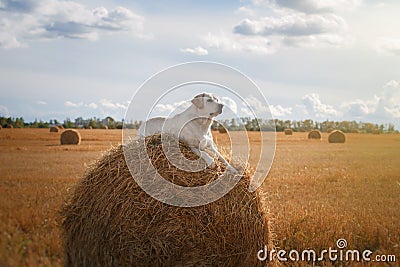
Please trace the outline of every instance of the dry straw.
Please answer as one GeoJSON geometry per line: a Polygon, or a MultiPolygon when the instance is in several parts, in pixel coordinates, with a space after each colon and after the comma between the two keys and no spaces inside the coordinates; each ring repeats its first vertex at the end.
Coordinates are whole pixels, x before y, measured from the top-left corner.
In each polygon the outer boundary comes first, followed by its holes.
{"type": "Polygon", "coordinates": [[[284,132],[285,135],[292,135],[293,133],[292,129],[285,129],[284,132]]]}
{"type": "MultiPolygon", "coordinates": [[[[250,173],[248,169],[244,168],[244,175],[228,194],[216,201],[203,206],[187,208],[172,206],[161,202],[148,195],[136,184],[126,164],[122,145],[112,149],[86,171],[85,175],[76,185],[73,193],[63,209],[62,216],[63,237],[66,255],[65,266],[262,266],[266,264],[257,259],[257,252],[266,245],[272,248],[268,210],[263,195],[262,188],[252,192],[248,191],[250,173]]],[[[152,163],[162,177],[178,185],[192,187],[206,184],[218,178],[225,168],[221,162],[217,161],[217,168],[195,172],[187,172],[177,168],[168,161],[162,149],[160,134],[146,138],[146,146],[134,141],[123,148],[128,151],[139,167],[132,174],[140,176],[151,182],[154,176],[151,170],[141,169],[141,162],[148,160],[140,156],[147,152],[152,163]]],[[[187,145],[180,143],[182,154],[189,159],[198,158],[187,145]]]]}
{"type": "Polygon", "coordinates": [[[72,144],[74,144],[79,145],[81,141],[81,137],[80,133],[77,130],[69,129],[67,130],[66,130],[61,134],[60,139],[61,145],[72,144]]]}
{"type": "Polygon", "coordinates": [[[338,130],[333,130],[329,135],[328,139],[329,143],[344,143],[345,141],[345,135],[342,131],[338,130]]]}
{"type": "Polygon", "coordinates": [[[56,133],[60,132],[60,128],[57,126],[54,126],[50,127],[50,132],[56,132],[56,133]]]}
{"type": "Polygon", "coordinates": [[[1,131],[2,127],[0,124],[0,129],[1,131]]]}
{"type": "Polygon", "coordinates": [[[310,131],[308,135],[308,139],[321,139],[321,135],[320,131],[316,130],[311,130],[313,131],[310,131]]]}

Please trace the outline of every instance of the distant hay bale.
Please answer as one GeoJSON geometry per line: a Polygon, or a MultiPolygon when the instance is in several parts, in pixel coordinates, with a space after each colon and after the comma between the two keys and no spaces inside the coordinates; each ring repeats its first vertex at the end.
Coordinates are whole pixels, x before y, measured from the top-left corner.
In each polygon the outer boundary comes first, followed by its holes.
{"type": "Polygon", "coordinates": [[[321,135],[320,131],[316,130],[311,130],[313,131],[310,131],[308,135],[308,139],[321,139],[321,135]]]}
{"type": "Polygon", "coordinates": [[[372,134],[381,134],[381,131],[378,129],[374,129],[373,131],[372,129],[372,134]]]}
{"type": "Polygon", "coordinates": [[[108,126],[104,125],[103,127],[102,125],[102,129],[108,129],[108,126]]]}
{"type": "Polygon", "coordinates": [[[329,135],[328,139],[329,143],[344,143],[345,141],[345,135],[342,131],[338,130],[333,130],[329,135]]]}
{"type": "Polygon", "coordinates": [[[227,130],[224,126],[220,126],[218,129],[219,133],[227,133],[227,130]]]}
{"type": "MultiPolygon", "coordinates": [[[[257,252],[266,245],[271,249],[273,248],[270,231],[270,221],[262,187],[253,192],[248,191],[250,175],[248,169],[244,170],[244,175],[232,190],[217,201],[197,207],[185,208],[165,204],[151,197],[138,186],[126,164],[122,145],[112,149],[86,171],[85,175],[75,186],[72,195],[62,210],[63,241],[66,254],[65,266],[245,266],[263,266],[267,263],[257,260],[257,252]]],[[[197,172],[188,172],[179,169],[169,162],[163,151],[160,135],[154,135],[146,138],[146,146],[134,141],[124,147],[138,164],[147,160],[142,154],[147,152],[152,163],[163,178],[178,185],[190,187],[203,185],[215,180],[226,167],[219,161],[215,161],[218,167],[197,172]]],[[[185,158],[192,159],[198,158],[185,143],[180,142],[181,150],[185,158]]],[[[139,168],[132,173],[151,180],[154,175],[151,170],[139,168]]]]}
{"type": "Polygon", "coordinates": [[[58,127],[61,131],[65,129],[63,125],[57,125],[57,129],[58,127]]]}
{"type": "Polygon", "coordinates": [[[327,133],[330,133],[334,131],[334,129],[332,128],[328,128],[327,131],[327,133]]]}
{"type": "Polygon", "coordinates": [[[350,132],[355,133],[360,133],[358,129],[354,129],[350,132]]]}
{"type": "Polygon", "coordinates": [[[0,130],[3,128],[0,124],[0,130]]]}
{"type": "Polygon", "coordinates": [[[93,129],[93,127],[92,126],[88,126],[87,129],[93,129]]]}
{"type": "Polygon", "coordinates": [[[54,126],[50,127],[50,132],[56,132],[56,133],[60,132],[60,128],[57,126],[54,126]]]}
{"type": "Polygon", "coordinates": [[[285,135],[292,135],[293,133],[292,129],[285,129],[284,132],[285,135]]]}
{"type": "Polygon", "coordinates": [[[6,128],[10,129],[15,127],[12,126],[14,125],[9,124],[5,126],[7,127],[6,128]]]}
{"type": "Polygon", "coordinates": [[[66,130],[61,134],[60,139],[61,145],[72,144],[74,144],[79,145],[81,141],[81,137],[80,133],[76,130],[72,129],[67,129],[69,130],[66,130]]]}
{"type": "Polygon", "coordinates": [[[303,128],[301,128],[300,127],[299,132],[305,132],[307,131],[303,128]]]}

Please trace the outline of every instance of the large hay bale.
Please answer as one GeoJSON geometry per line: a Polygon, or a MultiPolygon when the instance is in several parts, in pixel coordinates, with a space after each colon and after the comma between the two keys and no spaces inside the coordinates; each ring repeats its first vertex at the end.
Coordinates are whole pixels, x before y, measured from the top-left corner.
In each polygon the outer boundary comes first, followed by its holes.
{"type": "Polygon", "coordinates": [[[74,144],[79,145],[81,141],[81,137],[80,133],[76,130],[72,129],[67,129],[69,130],[66,130],[61,134],[60,139],[61,145],[72,144],[74,144]]]}
{"type": "Polygon", "coordinates": [[[14,128],[13,125],[9,124],[5,127],[9,129],[14,128]]]}
{"type": "Polygon", "coordinates": [[[311,130],[313,131],[310,131],[308,135],[308,139],[321,139],[321,135],[320,131],[316,130],[311,130]]]}
{"type": "Polygon", "coordinates": [[[285,129],[284,132],[285,135],[292,135],[293,133],[292,129],[285,129]]]}
{"type": "MultiPolygon", "coordinates": [[[[250,173],[246,168],[243,176],[232,190],[219,200],[202,206],[186,208],[165,204],[151,197],[137,185],[126,164],[122,145],[112,149],[90,168],[74,188],[73,195],[63,209],[63,236],[66,254],[65,266],[262,266],[267,263],[257,260],[257,252],[266,245],[272,250],[269,218],[261,187],[254,192],[248,191],[250,173]]],[[[150,160],[162,177],[178,185],[192,187],[206,184],[218,178],[225,168],[221,162],[216,161],[217,167],[197,172],[188,172],[178,169],[170,163],[163,152],[159,134],[146,138],[146,145],[150,160]]],[[[138,165],[147,159],[139,157],[144,150],[144,145],[139,145],[140,142],[132,142],[125,147],[138,165]]],[[[186,144],[180,143],[182,153],[189,159],[198,158],[186,144]]],[[[154,174],[149,170],[142,169],[135,174],[151,180],[154,174]]]]}
{"type": "Polygon", "coordinates": [[[345,141],[345,135],[342,131],[338,130],[333,130],[329,135],[328,139],[329,143],[344,143],[345,141]]]}
{"type": "Polygon", "coordinates": [[[54,126],[50,127],[50,132],[56,132],[56,133],[60,132],[60,128],[57,126],[54,126]]]}

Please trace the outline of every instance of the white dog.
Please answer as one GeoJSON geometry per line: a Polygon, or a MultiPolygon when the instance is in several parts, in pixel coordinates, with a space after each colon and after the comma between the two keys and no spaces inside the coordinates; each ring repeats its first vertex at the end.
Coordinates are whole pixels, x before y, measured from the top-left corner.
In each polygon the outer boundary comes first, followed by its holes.
{"type": "Polygon", "coordinates": [[[227,167],[229,171],[236,174],[237,170],[231,166],[217,150],[212,138],[211,129],[213,118],[222,113],[223,104],[219,103],[218,98],[208,93],[203,93],[195,96],[191,101],[192,103],[185,111],[170,118],[160,117],[156,117],[148,120],[139,127],[137,134],[137,138],[153,135],[153,134],[166,133],[172,134],[189,145],[193,152],[205,160],[207,166],[213,168],[215,165],[214,159],[205,150],[209,150],[213,155],[218,157],[227,167]]]}

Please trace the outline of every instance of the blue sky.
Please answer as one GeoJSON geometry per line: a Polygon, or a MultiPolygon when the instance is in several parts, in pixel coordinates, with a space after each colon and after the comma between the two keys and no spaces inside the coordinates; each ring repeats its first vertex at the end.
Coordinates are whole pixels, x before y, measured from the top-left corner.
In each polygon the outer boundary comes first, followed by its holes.
{"type": "MultiPolygon", "coordinates": [[[[356,120],[384,123],[392,122],[400,129],[400,21],[398,17],[400,6],[399,1],[319,0],[290,1],[286,0],[220,1],[112,1],[0,0],[0,116],[22,116],[29,121],[36,118],[45,120],[95,116],[102,117],[110,115],[118,119],[123,118],[130,99],[138,87],[152,75],[169,66],[190,61],[211,61],[229,65],[241,71],[255,81],[270,103],[273,115],[278,119],[356,120]]],[[[252,95],[244,96],[262,117],[263,109],[252,95]]],[[[149,103],[143,103],[143,110],[147,109],[149,103]]],[[[137,117],[144,117],[145,111],[137,117]]]]}

